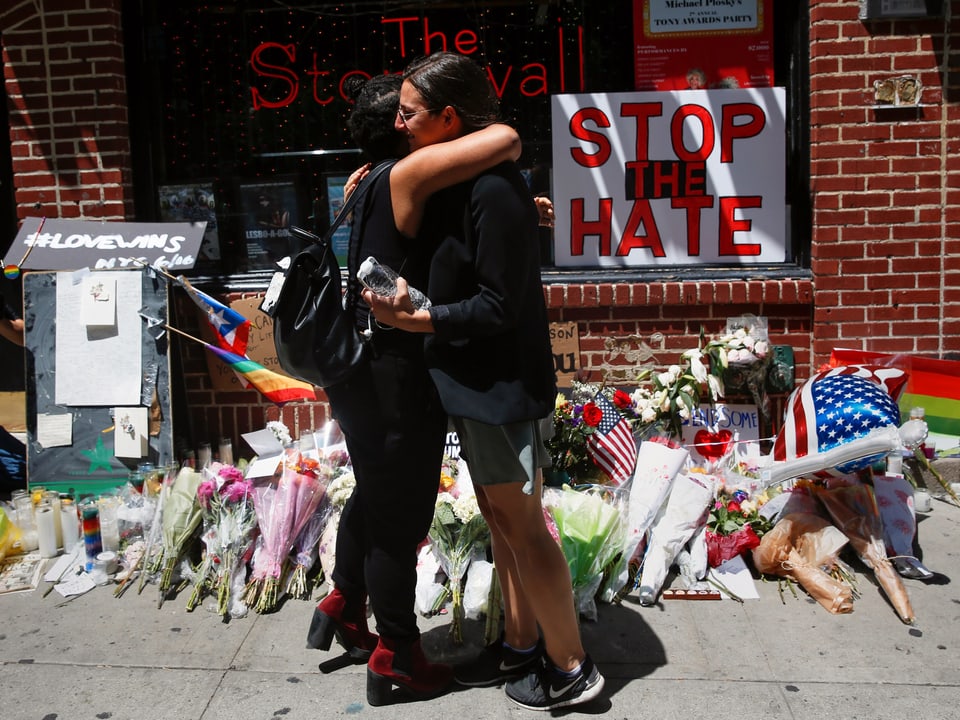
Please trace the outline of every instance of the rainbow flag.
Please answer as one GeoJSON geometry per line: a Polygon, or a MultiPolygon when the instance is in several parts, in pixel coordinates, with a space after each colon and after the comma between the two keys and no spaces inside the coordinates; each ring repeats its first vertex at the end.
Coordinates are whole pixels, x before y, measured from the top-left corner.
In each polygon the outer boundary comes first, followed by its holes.
{"type": "Polygon", "coordinates": [[[234,370],[239,377],[259,392],[265,397],[278,405],[282,405],[291,401],[304,399],[309,400],[316,400],[315,388],[309,384],[271,371],[246,357],[227,351],[208,343],[204,343],[206,347],[234,370]]]}
{"type": "Polygon", "coordinates": [[[909,380],[898,402],[902,421],[909,419],[910,408],[923,407],[927,424],[930,432],[953,437],[960,437],[960,361],[942,360],[907,354],[887,354],[857,350],[833,349],[830,365],[870,364],[901,369],[909,374],[909,380]]]}

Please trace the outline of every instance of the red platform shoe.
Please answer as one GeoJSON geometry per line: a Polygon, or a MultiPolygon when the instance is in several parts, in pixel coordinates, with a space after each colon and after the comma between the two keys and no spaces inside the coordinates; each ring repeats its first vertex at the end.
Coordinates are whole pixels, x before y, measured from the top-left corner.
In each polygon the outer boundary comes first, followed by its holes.
{"type": "Polygon", "coordinates": [[[368,631],[365,598],[359,603],[349,603],[341,591],[336,588],[316,606],[307,637],[307,648],[329,650],[334,637],[350,656],[358,661],[367,661],[377,644],[377,636],[368,631]]]}
{"type": "Polygon", "coordinates": [[[439,696],[453,684],[453,670],[451,665],[429,662],[423,652],[419,638],[414,641],[395,641],[381,636],[376,648],[370,658],[367,671],[367,703],[372,706],[388,705],[399,699],[412,700],[424,700],[439,696]],[[397,687],[403,697],[394,698],[393,687],[397,687]]]}

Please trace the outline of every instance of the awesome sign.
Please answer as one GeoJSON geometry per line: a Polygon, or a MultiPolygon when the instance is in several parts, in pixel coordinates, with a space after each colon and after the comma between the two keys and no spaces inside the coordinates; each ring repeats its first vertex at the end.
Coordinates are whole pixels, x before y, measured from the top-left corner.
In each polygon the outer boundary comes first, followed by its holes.
{"type": "Polygon", "coordinates": [[[555,260],[558,266],[644,267],[695,264],[762,264],[785,261],[786,240],[785,175],[785,94],[782,88],[740,90],[707,90],[561,95],[552,97],[553,178],[556,217],[555,260]]]}

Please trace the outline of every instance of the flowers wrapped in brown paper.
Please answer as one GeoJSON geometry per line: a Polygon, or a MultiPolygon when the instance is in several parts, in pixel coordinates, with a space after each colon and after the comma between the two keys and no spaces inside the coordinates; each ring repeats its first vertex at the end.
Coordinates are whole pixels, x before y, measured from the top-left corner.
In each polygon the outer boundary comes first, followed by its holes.
{"type": "Polygon", "coordinates": [[[814,493],[827,510],[837,527],[844,533],[863,562],[874,571],[878,583],[887,596],[901,620],[907,624],[913,624],[915,617],[907,592],[899,576],[888,559],[884,545],[882,524],[872,488],[862,483],[828,489],[815,488],[814,493]]]}
{"type": "Polygon", "coordinates": [[[826,569],[832,568],[839,552],[846,541],[828,519],[817,514],[798,512],[783,516],[772,529],[763,535],[759,546],[751,552],[755,566],[759,572],[794,579],[820,604],[831,613],[838,614],[850,613],[853,609],[852,591],[849,586],[830,575],[826,569]]]}

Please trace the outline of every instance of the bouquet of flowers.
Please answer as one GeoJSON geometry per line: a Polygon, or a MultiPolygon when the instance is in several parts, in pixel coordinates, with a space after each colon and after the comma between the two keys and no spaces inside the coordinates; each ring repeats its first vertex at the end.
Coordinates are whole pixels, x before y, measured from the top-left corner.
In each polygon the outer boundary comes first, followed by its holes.
{"type": "Polygon", "coordinates": [[[328,460],[322,461],[304,454],[298,449],[289,449],[284,457],[279,479],[253,488],[254,503],[260,534],[254,558],[252,575],[244,591],[243,602],[260,613],[269,612],[275,609],[279,599],[281,578],[287,558],[298,536],[323,499],[332,470],[328,460]]]}
{"type": "Polygon", "coordinates": [[[163,549],[153,562],[151,573],[160,572],[158,607],[162,605],[165,594],[169,591],[176,566],[191,541],[200,527],[202,518],[197,492],[202,474],[185,465],[170,484],[164,483],[163,492],[160,535],[163,549]]]}
{"type": "Polygon", "coordinates": [[[187,611],[193,610],[206,593],[216,592],[218,614],[225,617],[229,611],[231,582],[234,574],[243,568],[241,561],[252,540],[256,526],[256,517],[253,506],[253,486],[236,466],[215,464],[203,470],[204,479],[197,490],[203,521],[201,539],[206,549],[199,567],[194,572],[194,590],[187,602],[187,611]]]}
{"type": "Polygon", "coordinates": [[[634,410],[640,418],[640,427],[664,432],[675,439],[681,437],[683,421],[689,420],[700,404],[705,391],[710,402],[722,396],[722,387],[714,376],[710,374],[702,361],[702,353],[697,349],[685,351],[681,356],[684,366],[673,364],[660,373],[645,369],[638,378],[639,386],[632,394],[634,410]]]}
{"type": "Polygon", "coordinates": [[[759,513],[759,508],[770,499],[767,491],[754,496],[743,489],[732,489],[720,487],[715,501],[708,515],[706,537],[709,567],[717,567],[724,562],[758,546],[763,535],[771,526],[770,521],[759,513]]]}
{"type": "Polygon", "coordinates": [[[321,567],[322,574],[327,580],[332,590],[332,574],[335,566],[337,533],[341,514],[356,485],[355,475],[350,471],[339,475],[330,482],[327,489],[330,513],[319,538],[317,552],[321,567]]]}
{"type": "Polygon", "coordinates": [[[624,497],[620,491],[606,486],[592,486],[588,488],[575,490],[565,487],[561,489],[549,488],[544,497],[544,504],[556,526],[556,533],[570,570],[576,607],[579,613],[592,620],[597,618],[595,598],[605,578],[605,573],[611,572],[620,555],[626,529],[626,515],[624,497]]]}
{"type": "Polygon", "coordinates": [[[555,433],[545,443],[551,454],[552,468],[555,472],[566,474],[565,481],[571,477],[582,484],[600,480],[603,473],[593,461],[588,450],[588,440],[596,431],[602,416],[602,411],[594,401],[597,392],[601,392],[630,424],[633,430],[640,425],[640,420],[632,397],[624,391],[607,386],[602,387],[585,383],[574,382],[570,400],[564,394],[558,394],[553,415],[555,433]]]}
{"type": "Polygon", "coordinates": [[[485,557],[489,541],[489,528],[481,513],[474,492],[467,492],[461,484],[457,496],[448,491],[439,492],[436,502],[435,511],[428,536],[442,569],[447,576],[452,599],[452,613],[451,634],[453,642],[457,645],[463,644],[462,623],[464,617],[463,598],[463,584],[469,565],[475,557],[485,557]]]}
{"type": "Polygon", "coordinates": [[[770,531],[766,533],[751,553],[755,567],[760,572],[790,579],[800,584],[806,592],[831,613],[842,614],[853,612],[853,589],[834,575],[833,570],[838,560],[838,554],[847,541],[842,533],[820,514],[807,512],[791,512],[782,516],[770,531]]]}
{"type": "Polygon", "coordinates": [[[914,624],[915,616],[907,591],[887,555],[883,539],[883,529],[874,493],[871,487],[859,482],[852,485],[829,488],[814,487],[814,494],[827,510],[834,523],[847,537],[851,546],[866,565],[873,570],[878,583],[885,593],[902,621],[906,624],[914,624]]]}
{"type": "Polygon", "coordinates": [[[750,394],[754,401],[765,415],[769,412],[769,400],[765,391],[765,384],[768,362],[769,348],[766,319],[750,315],[735,318],[728,318],[725,334],[707,343],[702,354],[710,359],[710,370],[713,376],[718,378],[726,390],[750,394]]]}
{"type": "Polygon", "coordinates": [[[307,584],[307,574],[313,566],[317,555],[318,544],[325,527],[332,513],[329,501],[325,498],[304,526],[297,538],[294,549],[294,567],[289,577],[287,591],[290,596],[296,599],[310,599],[310,589],[307,584]]]}

